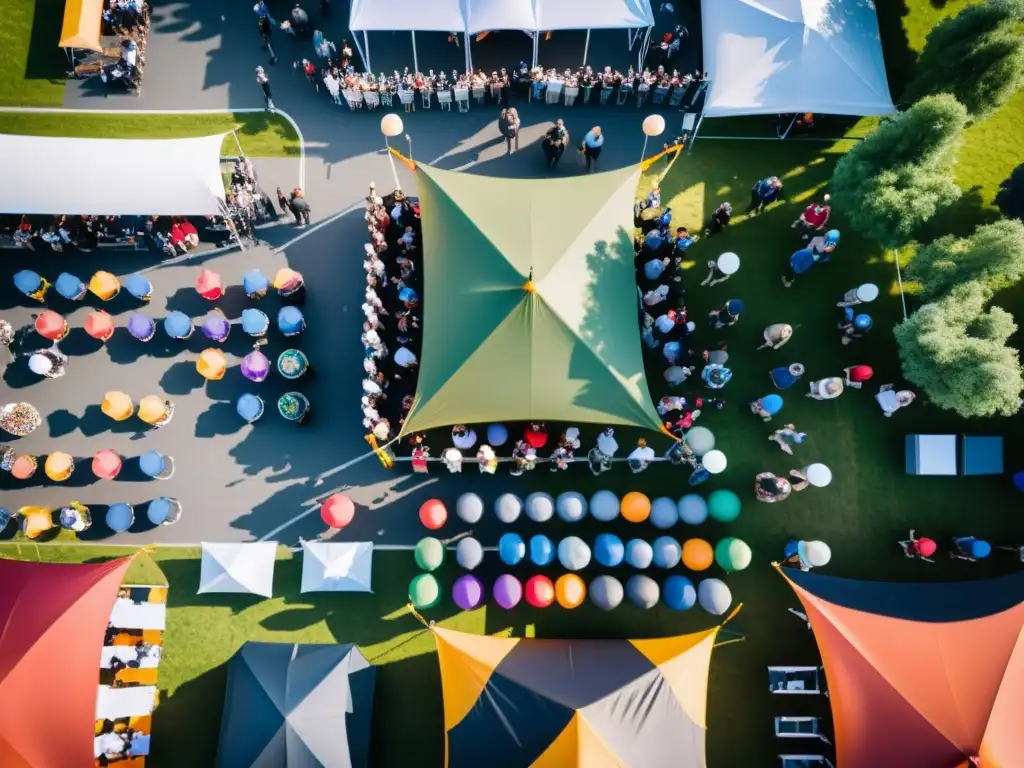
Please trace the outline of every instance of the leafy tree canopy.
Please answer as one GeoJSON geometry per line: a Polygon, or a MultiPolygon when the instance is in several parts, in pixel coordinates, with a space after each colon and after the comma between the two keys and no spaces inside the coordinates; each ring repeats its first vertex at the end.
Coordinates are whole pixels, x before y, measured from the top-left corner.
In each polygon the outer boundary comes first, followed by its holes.
{"type": "Polygon", "coordinates": [[[974,281],[980,282],[993,292],[1014,284],[1024,277],[1024,224],[1019,220],[1002,220],[993,224],[980,227],[968,238],[959,238],[949,235],[940,238],[918,250],[905,272],[908,279],[922,283],[922,297],[926,300],[942,297],[959,284],[974,281]]]}

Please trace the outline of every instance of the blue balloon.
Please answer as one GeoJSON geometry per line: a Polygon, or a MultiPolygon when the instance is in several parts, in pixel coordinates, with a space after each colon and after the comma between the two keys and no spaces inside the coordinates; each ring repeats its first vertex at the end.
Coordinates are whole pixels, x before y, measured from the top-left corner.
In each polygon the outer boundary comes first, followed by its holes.
{"type": "Polygon", "coordinates": [[[678,503],[679,518],[684,523],[691,525],[698,525],[706,521],[708,514],[708,505],[706,500],[701,496],[697,494],[687,494],[682,497],[678,503]]]}
{"type": "Polygon", "coordinates": [[[168,336],[178,339],[185,339],[192,331],[192,321],[188,316],[179,311],[174,311],[164,319],[164,329],[168,336]]]}
{"type": "Polygon", "coordinates": [[[269,325],[269,319],[267,315],[260,310],[252,308],[247,308],[242,311],[241,320],[242,330],[249,335],[262,335],[267,332],[269,325]]]}
{"type": "Polygon", "coordinates": [[[681,546],[675,538],[668,536],[660,536],[653,543],[653,564],[657,567],[668,569],[673,568],[678,565],[681,559],[681,546]]]}
{"type": "Polygon", "coordinates": [[[840,231],[836,229],[833,229],[826,232],[825,237],[825,243],[826,247],[838,245],[840,240],[840,231]]]}
{"type": "Polygon", "coordinates": [[[77,300],[81,298],[86,291],[86,286],[81,279],[69,273],[62,272],[57,278],[54,284],[56,291],[64,298],[70,300],[77,300]]]}
{"type": "Polygon", "coordinates": [[[255,294],[264,292],[268,290],[269,284],[268,278],[261,273],[257,268],[246,273],[243,277],[243,286],[244,290],[247,295],[255,294]]]}
{"type": "Polygon", "coordinates": [[[607,567],[615,567],[621,564],[625,556],[625,548],[623,542],[618,536],[608,533],[601,533],[596,537],[594,548],[594,557],[600,565],[607,567]]]}
{"type": "Polygon", "coordinates": [[[577,522],[583,519],[586,515],[588,506],[586,498],[579,493],[575,492],[566,492],[559,495],[556,502],[556,510],[560,519],[565,522],[577,522]]]}
{"type": "Polygon", "coordinates": [[[650,544],[643,540],[639,539],[633,539],[626,544],[625,561],[630,566],[639,569],[645,569],[651,565],[653,558],[653,550],[650,544]]]}
{"type": "Polygon", "coordinates": [[[978,539],[971,542],[971,556],[977,559],[987,558],[991,553],[991,545],[986,541],[978,539]]]}
{"type": "Polygon", "coordinates": [[[21,270],[13,275],[13,280],[14,284],[19,291],[26,295],[30,295],[38,290],[42,285],[42,279],[36,272],[29,270],[21,270]]]}
{"type": "Polygon", "coordinates": [[[679,611],[688,610],[696,604],[697,593],[692,581],[684,576],[675,574],[670,576],[665,580],[662,591],[662,599],[669,608],[679,611]]]}
{"type": "Polygon", "coordinates": [[[530,555],[530,559],[535,565],[542,566],[548,565],[554,560],[556,552],[555,546],[552,540],[548,537],[542,534],[538,534],[531,537],[529,545],[530,555]]]}
{"type": "Polygon", "coordinates": [[[513,566],[518,564],[524,557],[526,553],[526,547],[522,537],[515,533],[510,533],[503,534],[499,541],[498,548],[500,558],[506,565],[513,566]]]}
{"type": "Polygon", "coordinates": [[[776,394],[770,394],[762,398],[761,403],[763,410],[767,412],[769,415],[773,415],[779,412],[783,406],[783,398],[776,394]]]}
{"type": "Polygon", "coordinates": [[[161,525],[167,520],[171,512],[171,500],[165,497],[161,497],[151,501],[148,506],[147,511],[147,516],[153,525],[161,525]]]}
{"type": "Polygon", "coordinates": [[[126,277],[122,281],[122,285],[126,291],[136,298],[141,299],[146,299],[152,295],[153,289],[151,282],[143,275],[135,273],[126,277]]]}
{"type": "Polygon", "coordinates": [[[148,451],[139,457],[139,467],[142,472],[149,477],[154,478],[166,470],[166,462],[163,456],[159,452],[153,451],[148,451]]]}
{"type": "Polygon", "coordinates": [[[726,305],[726,309],[729,314],[733,316],[737,316],[741,314],[744,309],[744,301],[737,299],[729,299],[726,305]]]}
{"type": "Polygon", "coordinates": [[[501,446],[506,443],[508,439],[508,432],[506,427],[502,424],[492,424],[487,427],[487,443],[493,447],[501,446]]]}
{"type": "Polygon", "coordinates": [[[240,395],[236,404],[236,411],[242,419],[248,422],[253,422],[259,419],[263,415],[264,409],[264,401],[257,395],[249,393],[244,393],[240,395]]]}
{"type": "Polygon", "coordinates": [[[283,334],[290,335],[296,334],[305,329],[305,322],[302,312],[296,307],[288,305],[281,308],[278,314],[278,325],[279,329],[283,334]]]}
{"type": "Polygon", "coordinates": [[[134,513],[132,508],[129,504],[123,503],[117,503],[110,506],[106,514],[106,522],[109,528],[116,532],[126,532],[131,526],[134,519],[134,513]]]}
{"type": "Polygon", "coordinates": [[[853,321],[856,328],[864,330],[869,329],[872,325],[872,319],[869,315],[863,314],[858,314],[853,321]]]}

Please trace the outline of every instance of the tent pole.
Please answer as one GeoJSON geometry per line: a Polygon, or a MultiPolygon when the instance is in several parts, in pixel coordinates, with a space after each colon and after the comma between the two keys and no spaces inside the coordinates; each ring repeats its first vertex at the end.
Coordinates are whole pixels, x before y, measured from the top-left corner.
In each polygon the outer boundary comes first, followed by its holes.
{"type": "Polygon", "coordinates": [[[245,157],[245,155],[235,130],[231,130],[231,134],[234,141],[238,150],[239,156],[243,158],[245,157]]]}
{"type": "Polygon", "coordinates": [[[468,74],[472,66],[470,47],[470,40],[468,31],[464,32],[465,52],[465,74],[468,74]]]}
{"type": "Polygon", "coordinates": [[[532,67],[535,68],[538,66],[539,48],[539,31],[534,32],[533,41],[533,54],[532,67]]]}
{"type": "Polygon", "coordinates": [[[701,113],[689,142],[688,150],[688,154],[692,153],[693,146],[696,140],[702,123],[705,115],[701,113]]]}
{"type": "Polygon", "coordinates": [[[418,60],[415,31],[411,31],[412,48],[414,63],[414,72],[419,74],[418,60]]]}
{"type": "Polygon", "coordinates": [[[799,116],[799,113],[795,113],[789,125],[783,133],[779,138],[781,140],[786,138],[794,125],[799,116]]]}
{"type": "Polygon", "coordinates": [[[645,54],[647,48],[649,44],[651,34],[653,27],[648,27],[642,44],[640,47],[638,55],[638,69],[642,71],[644,62],[645,54]]]}
{"type": "Polygon", "coordinates": [[[585,42],[585,46],[583,56],[583,61],[582,66],[586,68],[586,63],[588,55],[590,39],[591,37],[591,30],[588,28],[585,42]]]}
{"type": "Polygon", "coordinates": [[[641,164],[643,163],[646,152],[649,137],[645,133],[644,143],[640,160],[641,164]]]}
{"type": "Polygon", "coordinates": [[[410,134],[406,134],[405,136],[408,146],[408,158],[411,162],[413,161],[412,140],[410,134]]]}
{"type": "Polygon", "coordinates": [[[394,187],[395,190],[401,189],[401,187],[394,159],[387,136],[385,136],[385,143],[387,150],[387,155],[389,160],[395,186],[394,187]]]}
{"type": "Polygon", "coordinates": [[[372,67],[370,63],[369,56],[368,34],[365,29],[363,32],[363,39],[365,51],[364,61],[365,61],[367,71],[372,73],[372,67]]]}
{"type": "Polygon", "coordinates": [[[357,51],[358,51],[363,64],[363,68],[365,71],[369,71],[365,52],[360,42],[358,32],[353,36],[353,38],[357,51]]]}

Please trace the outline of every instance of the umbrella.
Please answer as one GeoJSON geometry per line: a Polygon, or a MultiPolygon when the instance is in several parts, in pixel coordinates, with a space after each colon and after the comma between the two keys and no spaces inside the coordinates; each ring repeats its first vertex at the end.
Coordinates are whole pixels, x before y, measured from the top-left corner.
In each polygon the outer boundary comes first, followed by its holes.
{"type": "Polygon", "coordinates": [[[37,459],[33,456],[29,455],[22,455],[14,459],[10,470],[11,474],[15,479],[24,480],[30,479],[35,473],[38,467],[37,459]]]}
{"type": "Polygon", "coordinates": [[[264,381],[269,373],[270,367],[270,361],[264,354],[257,349],[255,349],[244,357],[241,364],[241,371],[244,377],[257,383],[264,381]]]}
{"type": "Polygon", "coordinates": [[[38,410],[30,404],[23,402],[9,403],[0,408],[0,428],[13,435],[20,436],[25,436],[31,433],[42,424],[42,419],[38,410]]]}
{"type": "Polygon", "coordinates": [[[89,284],[88,290],[102,300],[107,301],[115,297],[120,291],[120,282],[116,276],[106,271],[98,271],[92,277],[89,284]]]}
{"type": "Polygon", "coordinates": [[[304,283],[302,275],[296,271],[286,267],[280,269],[276,274],[273,283],[274,288],[283,296],[287,296],[294,293],[302,287],[304,283]]]}
{"type": "Polygon", "coordinates": [[[257,395],[249,393],[244,393],[238,399],[236,406],[236,410],[239,416],[248,423],[252,423],[258,420],[264,414],[264,401],[257,395]]]}
{"type": "Polygon", "coordinates": [[[34,353],[29,357],[28,366],[31,372],[43,376],[50,375],[59,364],[54,358],[56,353],[52,350],[46,350],[34,353]]]}
{"type": "Polygon", "coordinates": [[[89,508],[77,502],[71,501],[68,506],[62,508],[59,515],[60,527],[77,532],[81,532],[89,528],[92,522],[91,515],[89,508]]]}
{"type": "Polygon", "coordinates": [[[225,374],[227,367],[227,358],[221,350],[214,348],[209,348],[202,351],[196,365],[198,371],[206,380],[221,380],[225,374]]]}
{"type": "Polygon", "coordinates": [[[129,317],[127,327],[130,334],[135,338],[141,341],[146,342],[150,341],[155,334],[156,325],[154,320],[146,315],[134,311],[129,317]]]}
{"type": "Polygon", "coordinates": [[[95,454],[92,461],[92,472],[98,479],[114,480],[122,469],[122,457],[111,449],[103,449],[95,454]]]}
{"type": "Polygon", "coordinates": [[[37,316],[34,326],[37,333],[47,339],[54,342],[59,341],[65,338],[69,332],[69,328],[67,323],[62,316],[50,310],[45,310],[37,316]]]}
{"type": "Polygon", "coordinates": [[[49,283],[39,275],[33,271],[29,270],[21,270],[13,276],[14,286],[25,295],[38,301],[42,302],[49,287],[49,283]]]}
{"type": "Polygon", "coordinates": [[[323,503],[321,509],[321,516],[324,523],[332,528],[342,529],[348,526],[354,518],[355,508],[351,499],[344,494],[336,493],[327,498],[323,503]]]}
{"type": "Polygon", "coordinates": [[[222,280],[219,274],[207,269],[203,269],[196,281],[195,286],[196,291],[204,298],[208,300],[214,301],[222,297],[224,293],[222,280]]]}
{"type": "Polygon", "coordinates": [[[278,409],[281,416],[290,421],[299,421],[308,413],[310,406],[308,399],[300,393],[296,392],[289,392],[281,396],[278,401],[278,409]]]}
{"type": "Polygon", "coordinates": [[[125,393],[118,391],[108,391],[105,396],[101,409],[103,413],[116,421],[122,421],[127,419],[133,415],[134,411],[134,405],[130,397],[125,393]]]}
{"type": "Polygon", "coordinates": [[[194,330],[191,319],[186,315],[179,311],[173,311],[169,316],[164,319],[164,330],[171,338],[184,340],[189,338],[192,334],[194,330]]]}
{"type": "Polygon", "coordinates": [[[181,513],[181,505],[178,500],[170,497],[159,497],[150,502],[147,509],[147,516],[151,523],[155,525],[170,525],[177,521],[181,513]]]}
{"type": "Polygon", "coordinates": [[[118,533],[127,531],[134,522],[134,510],[131,504],[124,503],[116,503],[109,507],[106,514],[106,524],[113,531],[118,533]]]}
{"type": "Polygon", "coordinates": [[[294,349],[290,349],[283,352],[279,357],[277,363],[277,369],[282,376],[288,379],[297,379],[305,373],[309,366],[308,360],[304,354],[300,350],[294,349]]]}
{"type": "Polygon", "coordinates": [[[230,324],[225,315],[220,310],[212,310],[204,319],[202,325],[202,332],[208,338],[215,341],[222,342],[227,339],[230,332],[230,324]]]}
{"type": "Polygon", "coordinates": [[[153,395],[148,395],[140,400],[138,412],[138,417],[145,422],[153,426],[163,426],[170,418],[172,411],[168,405],[168,401],[159,396],[153,395]]]}
{"type": "Polygon", "coordinates": [[[248,297],[252,299],[258,299],[263,297],[267,292],[269,285],[268,279],[256,268],[245,273],[243,277],[243,288],[248,297]]]}
{"type": "Polygon", "coordinates": [[[140,455],[138,460],[140,471],[148,477],[155,479],[165,479],[168,477],[169,461],[164,455],[156,451],[151,450],[140,455]]]}
{"type": "Polygon", "coordinates": [[[112,336],[115,330],[112,318],[109,314],[102,310],[95,310],[85,319],[85,329],[88,335],[103,342],[108,341],[112,336]]]}
{"type": "Polygon", "coordinates": [[[54,284],[55,289],[60,295],[66,299],[74,301],[80,300],[85,294],[87,290],[85,283],[78,277],[69,273],[62,272],[57,278],[54,284]]]}
{"type": "Polygon", "coordinates": [[[47,456],[44,466],[44,471],[48,478],[56,482],[62,482],[68,479],[74,471],[75,465],[73,457],[65,452],[55,451],[47,456]]]}
{"type": "Polygon", "coordinates": [[[50,509],[37,506],[27,506],[19,509],[18,513],[22,518],[21,525],[23,534],[30,539],[34,539],[54,527],[52,512],[50,509]]]}
{"type": "Polygon", "coordinates": [[[143,275],[136,273],[126,277],[123,282],[123,287],[134,297],[140,300],[148,302],[152,298],[153,288],[151,282],[143,275]]]}
{"type": "Polygon", "coordinates": [[[297,307],[291,306],[285,306],[280,309],[277,320],[279,329],[285,336],[293,336],[302,332],[305,328],[305,322],[302,312],[297,307]]]}
{"type": "Polygon", "coordinates": [[[242,311],[241,320],[241,325],[244,332],[255,337],[260,337],[264,336],[269,328],[270,321],[268,316],[263,312],[257,309],[251,308],[247,308],[242,311]]]}

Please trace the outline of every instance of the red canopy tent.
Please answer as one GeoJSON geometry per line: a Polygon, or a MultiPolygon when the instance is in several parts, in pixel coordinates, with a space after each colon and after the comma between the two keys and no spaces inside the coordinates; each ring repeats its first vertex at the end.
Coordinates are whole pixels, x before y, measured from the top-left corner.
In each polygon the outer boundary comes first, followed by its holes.
{"type": "Polygon", "coordinates": [[[857,581],[780,568],[802,602],[822,656],[834,720],[837,761],[840,768],[876,768],[880,766],[920,766],[924,768],[966,768],[970,757],[979,757],[981,768],[1010,768],[1024,764],[1024,728],[1021,713],[1024,708],[1024,572],[1007,577],[956,583],[890,583],[857,581]]]}
{"type": "Polygon", "coordinates": [[[101,649],[113,606],[131,559],[124,558],[96,564],[53,564],[0,559],[0,713],[0,764],[6,768],[39,768],[43,766],[92,766],[93,746],[101,649]]]}

